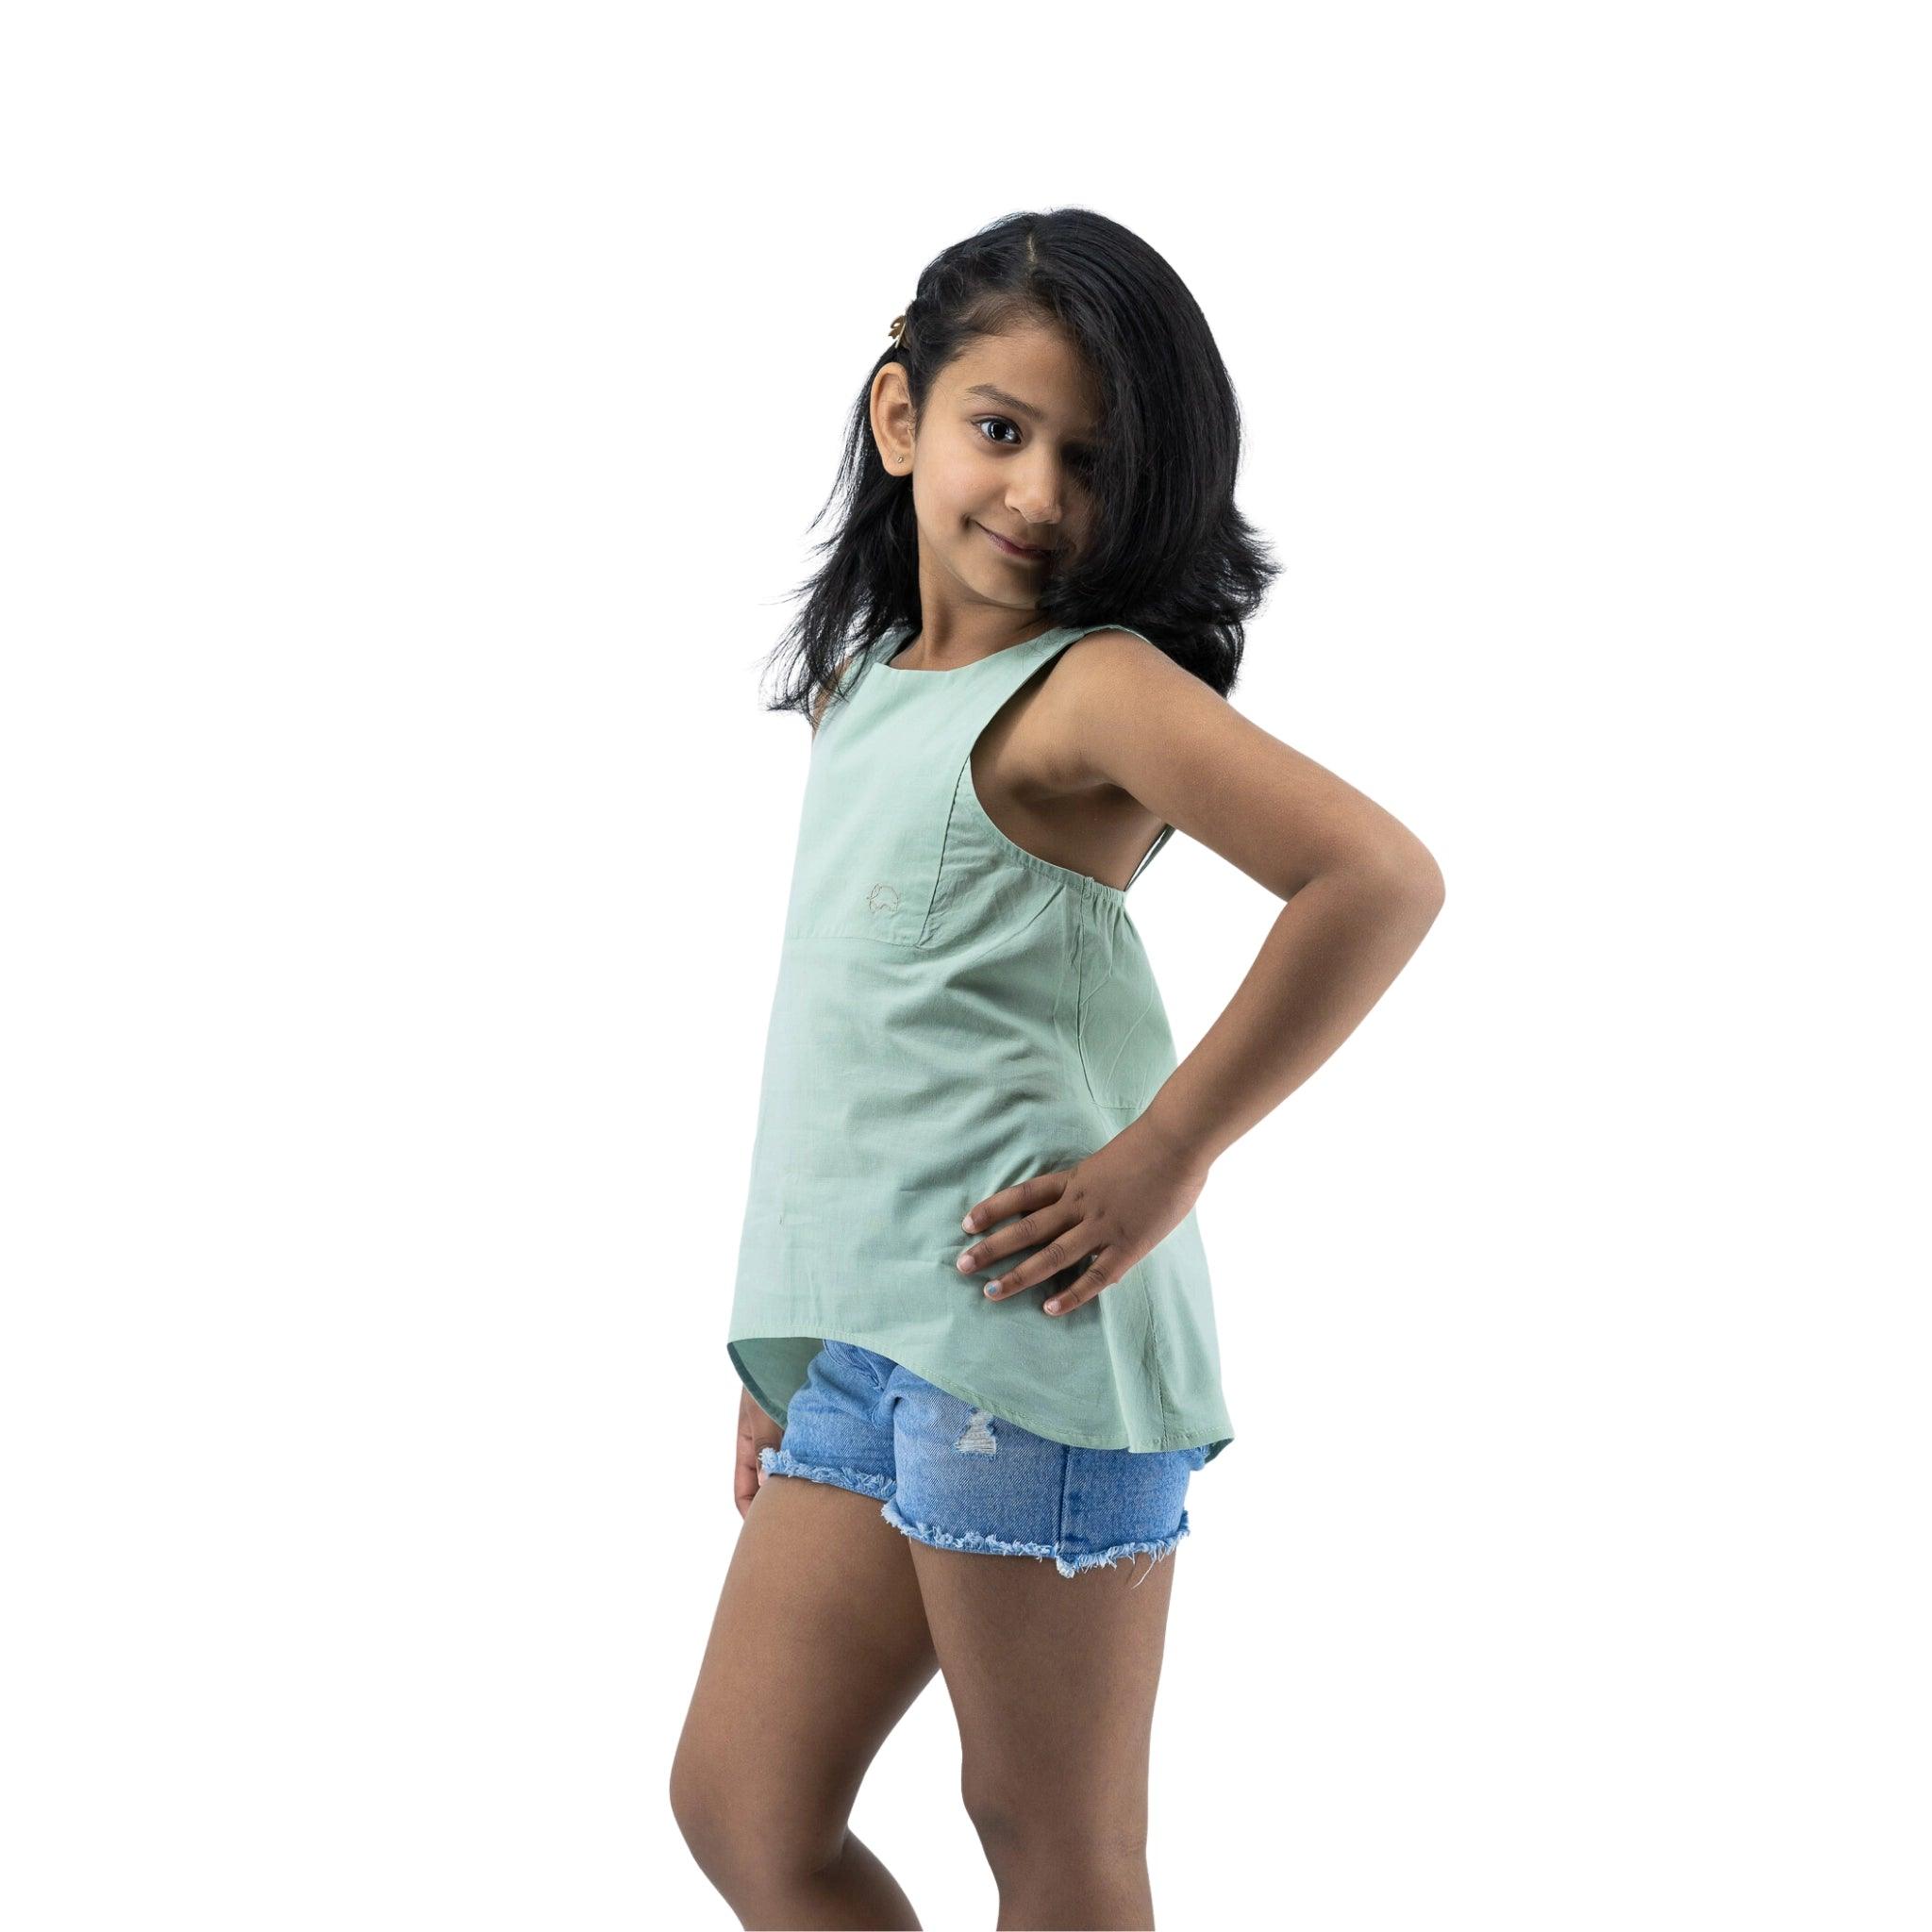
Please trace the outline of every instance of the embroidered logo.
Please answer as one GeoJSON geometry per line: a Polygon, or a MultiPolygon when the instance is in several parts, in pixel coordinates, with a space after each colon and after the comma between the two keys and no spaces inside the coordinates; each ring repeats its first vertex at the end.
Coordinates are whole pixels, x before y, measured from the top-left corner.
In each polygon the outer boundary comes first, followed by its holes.
{"type": "Polygon", "coordinates": [[[889,913],[897,909],[900,903],[899,895],[894,888],[888,883],[880,882],[874,885],[867,895],[866,903],[873,913],[889,913]]]}

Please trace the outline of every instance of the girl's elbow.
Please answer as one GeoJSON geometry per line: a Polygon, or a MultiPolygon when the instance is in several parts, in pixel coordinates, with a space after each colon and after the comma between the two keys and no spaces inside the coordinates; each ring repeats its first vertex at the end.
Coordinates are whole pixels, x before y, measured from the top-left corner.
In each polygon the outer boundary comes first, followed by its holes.
{"type": "Polygon", "coordinates": [[[1418,840],[1409,837],[1378,849],[1366,862],[1379,891],[1409,912],[1431,922],[1445,901],[1446,890],[1443,874],[1432,853],[1418,840]]]}
{"type": "Polygon", "coordinates": [[[1424,847],[1418,845],[1413,889],[1420,900],[1425,904],[1432,916],[1441,909],[1446,895],[1444,877],[1433,855],[1424,847]]]}

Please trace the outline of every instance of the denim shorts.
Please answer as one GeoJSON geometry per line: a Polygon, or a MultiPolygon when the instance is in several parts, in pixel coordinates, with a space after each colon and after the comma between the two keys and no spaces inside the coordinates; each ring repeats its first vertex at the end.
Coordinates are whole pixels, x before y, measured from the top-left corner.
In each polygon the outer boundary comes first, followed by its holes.
{"type": "Polygon", "coordinates": [[[791,1401],[780,1446],[759,1452],[767,1474],[807,1478],[882,1500],[881,1515],[908,1537],[938,1548],[1053,1560],[1065,1576],[1145,1553],[1151,1566],[1190,1532],[1185,1499],[1191,1474],[1206,1463],[1207,1447],[1154,1452],[1084,1448],[1052,1441],[953,1396],[891,1358],[857,1344],[826,1339],[808,1367],[807,1382],[791,1401]]]}

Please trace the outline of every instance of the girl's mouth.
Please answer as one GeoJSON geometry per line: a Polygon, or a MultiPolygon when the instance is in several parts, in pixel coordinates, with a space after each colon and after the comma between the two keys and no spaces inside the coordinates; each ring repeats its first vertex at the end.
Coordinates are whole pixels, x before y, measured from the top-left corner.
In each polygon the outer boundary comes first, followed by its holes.
{"type": "Polygon", "coordinates": [[[1009,542],[984,525],[978,525],[1002,554],[1016,560],[1030,562],[1044,562],[1051,553],[1043,550],[1026,547],[1009,542]]]}

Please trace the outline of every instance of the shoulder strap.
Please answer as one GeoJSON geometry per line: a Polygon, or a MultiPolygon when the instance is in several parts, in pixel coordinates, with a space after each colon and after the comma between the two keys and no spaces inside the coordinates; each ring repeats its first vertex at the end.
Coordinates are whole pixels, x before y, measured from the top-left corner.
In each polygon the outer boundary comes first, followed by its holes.
{"type": "MultiPolygon", "coordinates": [[[[888,659],[903,642],[909,629],[903,623],[888,626],[879,636],[860,642],[846,654],[837,686],[842,698],[849,699],[872,670],[888,659]]],[[[829,707],[814,737],[815,742],[823,738],[833,710],[841,707],[829,707]]]]}
{"type": "Polygon", "coordinates": [[[888,625],[880,635],[869,644],[860,656],[870,663],[885,663],[903,644],[910,630],[910,626],[902,621],[888,625]]]}
{"type": "MultiPolygon", "coordinates": [[[[916,675],[906,680],[915,691],[930,678],[950,690],[949,679],[966,679],[959,691],[960,702],[949,703],[942,730],[954,752],[941,762],[962,770],[985,727],[1024,681],[1078,639],[1101,629],[1132,629],[1116,624],[1054,627],[1023,643],[1009,647],[971,667],[955,673],[916,675]]],[[[874,668],[883,664],[908,635],[908,625],[891,626],[873,650],[874,668]]],[[[1127,881],[1129,889],[1176,829],[1164,824],[1127,881]]]]}
{"type": "MultiPolygon", "coordinates": [[[[936,709],[944,722],[936,728],[947,736],[960,727],[974,741],[1004,702],[1074,634],[1058,627],[966,665],[945,672],[908,672],[889,675],[893,693],[908,699],[943,701],[936,709]]],[[[891,627],[872,650],[872,670],[887,671],[890,658],[904,646],[911,627],[902,624],[891,627]]]]}

